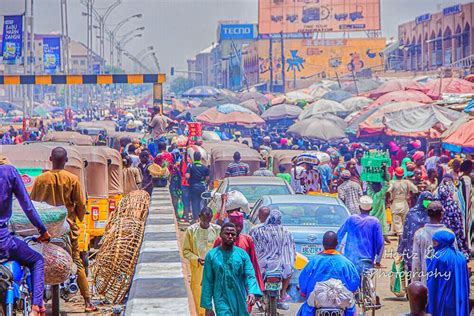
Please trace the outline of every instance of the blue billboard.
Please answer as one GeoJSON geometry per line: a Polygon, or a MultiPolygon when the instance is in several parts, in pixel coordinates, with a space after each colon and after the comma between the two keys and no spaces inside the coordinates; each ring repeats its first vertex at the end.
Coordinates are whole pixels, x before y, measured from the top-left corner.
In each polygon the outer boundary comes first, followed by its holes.
{"type": "Polygon", "coordinates": [[[22,55],[23,23],[23,17],[19,15],[13,16],[5,16],[4,19],[3,31],[2,42],[2,48],[3,64],[15,64],[19,63],[22,55]]]}
{"type": "Polygon", "coordinates": [[[457,4],[457,5],[450,6],[443,9],[443,15],[445,16],[454,14],[459,13],[462,11],[462,7],[461,4],[457,4]]]}
{"type": "Polygon", "coordinates": [[[45,72],[49,74],[53,74],[59,71],[61,66],[61,38],[57,36],[55,37],[43,37],[43,58],[44,68],[45,72]]]}
{"type": "Polygon", "coordinates": [[[220,27],[220,40],[234,40],[251,39],[255,39],[254,24],[222,24],[220,27]]]}

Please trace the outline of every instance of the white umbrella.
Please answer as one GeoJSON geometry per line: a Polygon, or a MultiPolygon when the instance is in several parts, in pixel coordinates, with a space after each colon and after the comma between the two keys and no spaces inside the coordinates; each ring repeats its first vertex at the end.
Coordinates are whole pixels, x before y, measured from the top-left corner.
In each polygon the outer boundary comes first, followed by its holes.
{"type": "Polygon", "coordinates": [[[300,115],[298,120],[303,120],[319,115],[323,113],[331,113],[339,115],[343,115],[348,112],[346,108],[341,104],[337,102],[329,100],[319,100],[306,107],[300,115]]]}

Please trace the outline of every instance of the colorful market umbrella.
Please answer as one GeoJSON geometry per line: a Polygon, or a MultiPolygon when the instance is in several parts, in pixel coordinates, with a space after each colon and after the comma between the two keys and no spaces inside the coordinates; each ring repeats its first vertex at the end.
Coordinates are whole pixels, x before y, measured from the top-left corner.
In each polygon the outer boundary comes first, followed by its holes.
{"type": "Polygon", "coordinates": [[[317,86],[313,88],[311,88],[309,90],[309,94],[315,98],[315,99],[319,99],[328,92],[331,91],[330,89],[322,86],[317,86]]]}
{"type": "Polygon", "coordinates": [[[367,136],[379,135],[383,133],[385,128],[384,121],[384,117],[386,113],[419,107],[427,106],[429,105],[417,102],[407,101],[402,102],[397,102],[385,104],[378,107],[371,107],[360,111],[359,115],[350,121],[347,129],[348,133],[354,133],[362,137],[367,136]]]}
{"type": "Polygon", "coordinates": [[[219,94],[220,90],[216,88],[209,86],[198,86],[192,88],[188,90],[181,95],[184,97],[194,97],[201,98],[215,96],[219,94]]]}
{"type": "Polygon", "coordinates": [[[204,107],[198,107],[196,108],[192,108],[185,111],[180,114],[175,118],[180,119],[184,119],[188,114],[189,113],[193,119],[210,108],[204,107]]]}
{"type": "Polygon", "coordinates": [[[346,135],[343,128],[339,127],[334,121],[326,119],[318,118],[313,118],[301,121],[294,124],[288,129],[287,133],[290,135],[307,139],[314,140],[330,141],[344,138],[346,135]]]}
{"type": "Polygon", "coordinates": [[[365,107],[373,103],[373,100],[369,98],[357,96],[358,97],[352,97],[343,101],[341,104],[347,109],[345,110],[352,112],[360,110],[365,107]]]}
{"type": "Polygon", "coordinates": [[[263,112],[258,102],[254,99],[250,99],[240,103],[240,107],[241,106],[247,109],[248,109],[257,114],[261,114],[263,112]]]}
{"type": "Polygon", "coordinates": [[[240,102],[243,102],[248,100],[253,99],[260,104],[266,105],[269,103],[269,99],[264,95],[261,93],[255,91],[252,91],[248,92],[243,92],[240,96],[240,102]]]}
{"type": "Polygon", "coordinates": [[[263,119],[268,121],[286,119],[297,119],[300,114],[301,114],[302,110],[302,109],[297,106],[293,105],[285,104],[281,104],[279,105],[273,106],[266,110],[261,116],[263,119]]]}
{"type": "Polygon", "coordinates": [[[284,95],[280,95],[275,97],[270,101],[270,105],[275,106],[273,105],[277,105],[284,104],[286,100],[286,99],[284,95]]]}
{"type": "Polygon", "coordinates": [[[433,80],[426,82],[425,86],[428,90],[426,94],[433,99],[440,99],[443,93],[464,94],[474,93],[474,83],[468,81],[463,79],[455,78],[444,78],[442,79],[433,80]]]}
{"type": "Polygon", "coordinates": [[[406,91],[394,91],[383,95],[378,98],[375,102],[370,105],[372,106],[376,106],[392,102],[396,102],[409,101],[430,104],[434,101],[428,96],[421,91],[410,90],[406,91]]]}
{"type": "Polygon", "coordinates": [[[355,84],[354,81],[349,82],[343,86],[342,90],[355,94],[358,92],[358,93],[362,93],[374,90],[378,88],[381,84],[380,82],[372,79],[360,79],[362,80],[357,80],[355,84]]]}
{"type": "Polygon", "coordinates": [[[343,90],[333,90],[335,91],[330,91],[323,95],[322,98],[323,99],[334,101],[341,103],[343,101],[352,97],[354,95],[353,94],[343,90]]]}
{"type": "Polygon", "coordinates": [[[289,103],[294,103],[300,101],[308,102],[312,102],[314,99],[314,97],[304,92],[300,91],[293,91],[286,94],[286,98],[289,103]]]}
{"type": "Polygon", "coordinates": [[[474,154],[474,119],[471,119],[462,125],[453,133],[444,139],[442,145],[445,149],[456,152],[462,152],[470,154],[474,154]]]}
{"type": "Polygon", "coordinates": [[[385,114],[383,123],[386,127],[385,131],[387,135],[414,137],[422,137],[439,138],[443,132],[457,120],[461,117],[462,113],[435,105],[430,105],[422,107],[405,109],[388,113],[385,114]]]}
{"type": "Polygon", "coordinates": [[[211,108],[197,116],[196,120],[206,125],[216,125],[227,124],[245,126],[264,125],[265,121],[253,112],[239,105],[233,104],[226,104],[224,105],[220,105],[216,107],[211,108]]]}
{"type": "Polygon", "coordinates": [[[342,116],[347,115],[347,109],[341,104],[337,102],[328,100],[323,100],[323,99],[315,102],[307,106],[299,116],[299,120],[304,120],[323,113],[330,113],[342,116]]]}
{"type": "Polygon", "coordinates": [[[379,87],[369,93],[369,98],[378,98],[383,95],[392,92],[397,91],[414,90],[423,92],[427,92],[429,90],[419,83],[413,80],[409,79],[395,79],[387,82],[383,84],[379,87]]]}

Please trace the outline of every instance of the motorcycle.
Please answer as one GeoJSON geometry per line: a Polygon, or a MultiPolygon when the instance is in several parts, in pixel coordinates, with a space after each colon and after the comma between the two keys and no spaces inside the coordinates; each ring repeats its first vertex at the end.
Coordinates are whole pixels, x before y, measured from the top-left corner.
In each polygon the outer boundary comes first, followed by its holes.
{"type": "Polygon", "coordinates": [[[282,289],[283,281],[283,276],[281,271],[273,271],[271,272],[267,272],[264,276],[264,281],[265,289],[264,296],[263,300],[265,307],[264,306],[265,315],[272,316],[278,316],[277,309],[277,305],[279,297],[280,299],[280,294],[282,289]]]}
{"type": "MultiPolygon", "coordinates": [[[[0,315],[12,316],[19,312],[25,316],[28,316],[31,309],[31,297],[32,281],[30,272],[28,268],[23,266],[18,261],[12,261],[4,260],[0,262],[0,297],[1,301],[0,310],[0,315]]],[[[28,243],[35,240],[34,236],[24,239],[28,243]]]]}
{"type": "Polygon", "coordinates": [[[343,316],[345,311],[344,309],[335,307],[333,308],[318,308],[316,311],[315,316],[343,316]]]}

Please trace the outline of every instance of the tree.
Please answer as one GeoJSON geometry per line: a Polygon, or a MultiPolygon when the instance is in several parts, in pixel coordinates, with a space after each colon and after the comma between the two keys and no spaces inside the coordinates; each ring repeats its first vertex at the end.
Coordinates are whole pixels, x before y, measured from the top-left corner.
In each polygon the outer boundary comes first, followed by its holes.
{"type": "Polygon", "coordinates": [[[195,86],[196,85],[195,81],[189,78],[181,77],[177,77],[170,83],[170,87],[171,91],[175,93],[176,95],[180,95],[189,89],[195,86]]]}

